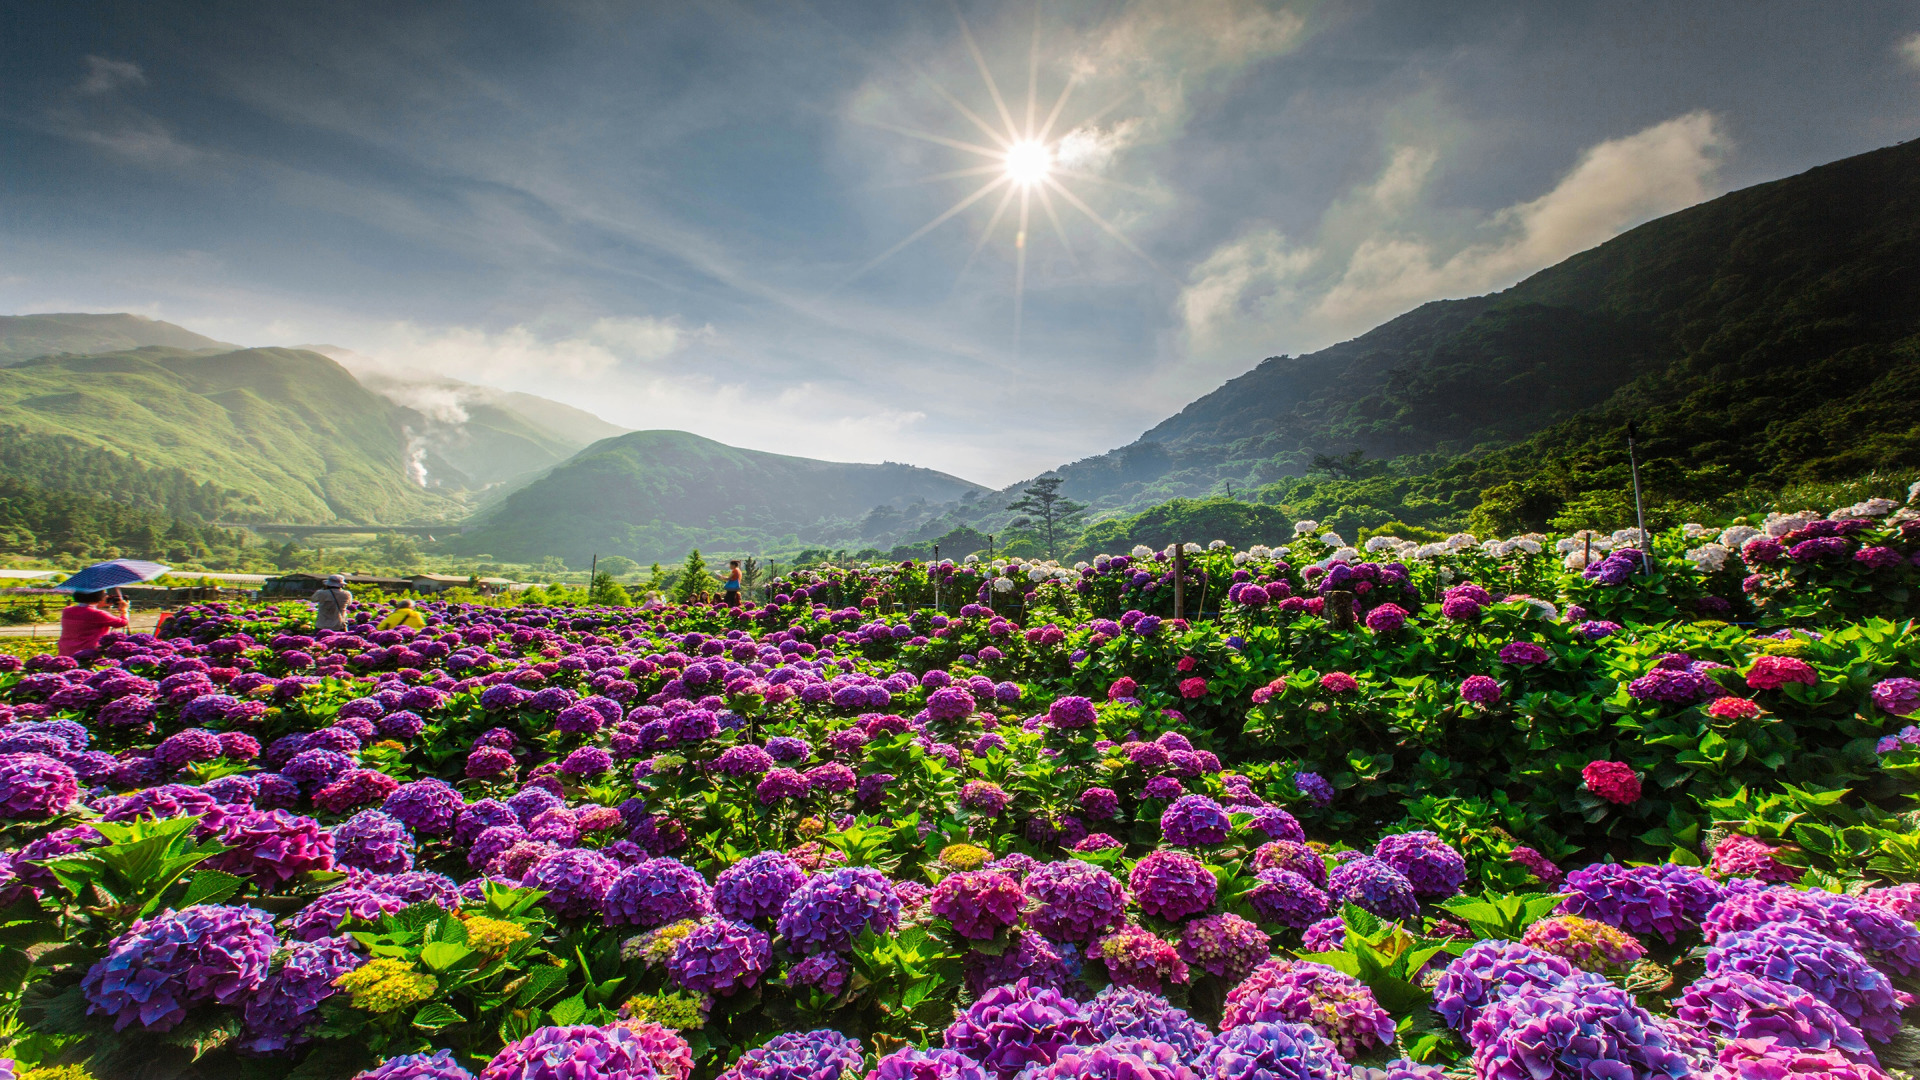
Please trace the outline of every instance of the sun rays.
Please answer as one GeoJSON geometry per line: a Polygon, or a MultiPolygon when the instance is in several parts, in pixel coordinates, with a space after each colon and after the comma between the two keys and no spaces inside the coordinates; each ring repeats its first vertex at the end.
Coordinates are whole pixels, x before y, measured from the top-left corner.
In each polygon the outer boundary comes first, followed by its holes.
{"type": "MultiPolygon", "coordinates": [[[[870,126],[969,155],[967,164],[890,187],[980,180],[933,218],[856,269],[835,288],[851,284],[909,246],[976,205],[993,206],[985,226],[954,279],[956,289],[982,251],[999,233],[1003,220],[1012,218],[1014,265],[1014,352],[1019,353],[1032,225],[1036,216],[1044,216],[1061,248],[1076,269],[1081,265],[1054,201],[1055,195],[1128,251],[1158,269],[1158,264],[1067,185],[1072,180],[1138,193],[1143,190],[1076,168],[1062,150],[1067,138],[1054,134],[1077,82],[1069,77],[1042,116],[1040,90],[1041,30],[1039,7],[1036,3],[1025,100],[1017,119],[966,19],[955,9],[959,30],[992,106],[990,120],[915,64],[907,65],[985,141],[874,120],[862,121],[870,126]]],[[[1081,123],[1086,128],[1116,108],[1124,97],[1102,107],[1081,123]]]]}

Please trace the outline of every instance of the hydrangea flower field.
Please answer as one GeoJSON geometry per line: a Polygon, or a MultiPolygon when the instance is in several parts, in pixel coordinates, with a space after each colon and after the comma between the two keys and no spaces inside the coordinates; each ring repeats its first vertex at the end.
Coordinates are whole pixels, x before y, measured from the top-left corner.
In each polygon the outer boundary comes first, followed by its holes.
{"type": "Polygon", "coordinates": [[[305,609],[205,605],[80,657],[0,657],[0,984],[14,1076],[432,1080],[1342,1080],[1885,1077],[1920,1061],[1920,1035],[1906,1027],[1920,972],[1920,512],[1885,501],[1716,529],[1351,546],[1307,522],[1274,547],[1136,551],[1076,567],[972,561],[797,571],[742,608],[485,607],[424,603],[425,630],[374,631],[375,606],[345,633],[313,632],[305,609]]]}

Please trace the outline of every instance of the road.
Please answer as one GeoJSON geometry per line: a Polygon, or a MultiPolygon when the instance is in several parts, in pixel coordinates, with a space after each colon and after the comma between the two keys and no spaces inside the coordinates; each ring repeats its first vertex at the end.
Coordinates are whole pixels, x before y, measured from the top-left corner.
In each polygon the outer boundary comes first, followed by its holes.
{"type": "MultiPolygon", "coordinates": [[[[60,630],[59,624],[55,622],[22,625],[0,626],[0,637],[17,637],[58,638],[60,630]]],[[[158,626],[160,612],[133,612],[130,616],[130,630],[137,632],[151,632],[158,626]]]]}

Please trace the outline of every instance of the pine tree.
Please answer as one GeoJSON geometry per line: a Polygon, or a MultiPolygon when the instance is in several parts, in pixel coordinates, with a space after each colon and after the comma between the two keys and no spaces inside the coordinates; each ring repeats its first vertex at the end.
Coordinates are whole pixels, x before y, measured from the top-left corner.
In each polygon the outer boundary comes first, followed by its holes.
{"type": "Polygon", "coordinates": [[[710,596],[718,584],[708,571],[698,548],[691,550],[681,569],[679,579],[674,588],[673,599],[680,604],[692,604],[703,600],[710,596]]]}
{"type": "Polygon", "coordinates": [[[1008,505],[1005,509],[1029,515],[1041,526],[1049,558],[1057,558],[1059,541],[1067,528],[1078,523],[1087,507],[1060,494],[1058,490],[1063,481],[1060,477],[1042,477],[1023,490],[1021,498],[1008,505]]]}

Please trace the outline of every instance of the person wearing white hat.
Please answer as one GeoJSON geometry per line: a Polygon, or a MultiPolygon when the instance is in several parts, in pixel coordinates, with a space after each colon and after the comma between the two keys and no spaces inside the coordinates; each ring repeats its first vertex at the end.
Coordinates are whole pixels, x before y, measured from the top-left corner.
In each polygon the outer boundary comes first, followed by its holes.
{"type": "Polygon", "coordinates": [[[311,599],[315,606],[315,630],[346,630],[345,614],[352,604],[352,595],[345,587],[345,580],[342,575],[332,574],[325,578],[321,588],[312,595],[311,599]]]}

